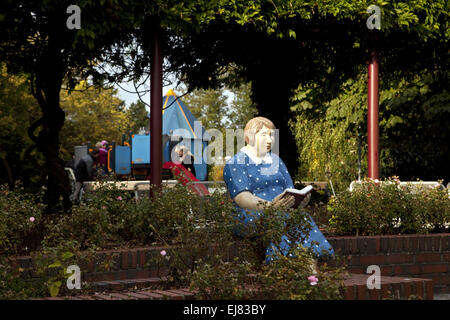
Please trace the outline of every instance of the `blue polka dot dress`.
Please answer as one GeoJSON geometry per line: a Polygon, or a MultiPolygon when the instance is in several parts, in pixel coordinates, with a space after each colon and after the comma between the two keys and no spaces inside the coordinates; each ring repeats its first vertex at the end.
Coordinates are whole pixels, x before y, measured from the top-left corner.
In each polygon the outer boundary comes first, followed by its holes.
{"type": "MultiPolygon", "coordinates": [[[[264,200],[271,201],[287,188],[294,188],[293,182],[284,163],[276,154],[268,153],[261,161],[253,157],[245,152],[245,147],[226,163],[223,172],[224,179],[231,197],[233,200],[240,192],[249,191],[254,195],[264,200]]],[[[311,248],[314,253],[319,257],[323,255],[325,249],[328,255],[334,255],[333,249],[312,219],[310,219],[312,228],[309,235],[301,246],[311,248]]],[[[257,219],[261,212],[255,211],[250,213],[246,210],[238,207],[240,220],[247,224],[252,223],[253,219],[257,219]]],[[[286,236],[283,236],[279,245],[283,254],[287,254],[287,251],[291,244],[286,236]]],[[[274,247],[271,243],[266,252],[266,261],[269,262],[272,258],[274,247]]],[[[296,242],[296,246],[300,243],[296,242]]]]}

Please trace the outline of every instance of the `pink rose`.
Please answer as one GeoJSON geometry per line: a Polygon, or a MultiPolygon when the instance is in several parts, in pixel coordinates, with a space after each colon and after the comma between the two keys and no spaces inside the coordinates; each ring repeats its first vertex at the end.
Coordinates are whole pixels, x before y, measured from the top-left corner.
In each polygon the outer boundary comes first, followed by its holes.
{"type": "Polygon", "coordinates": [[[122,200],[122,197],[120,196],[117,197],[118,200],[122,200]]]}
{"type": "Polygon", "coordinates": [[[159,253],[163,256],[167,255],[166,254],[166,251],[164,250],[163,250],[159,253]]]}
{"type": "Polygon", "coordinates": [[[35,218],[33,217],[31,217],[29,218],[30,222],[34,222],[35,220],[35,218]]]}
{"type": "Polygon", "coordinates": [[[310,285],[316,285],[318,281],[318,278],[316,276],[312,275],[308,277],[308,281],[310,281],[310,285]]]}

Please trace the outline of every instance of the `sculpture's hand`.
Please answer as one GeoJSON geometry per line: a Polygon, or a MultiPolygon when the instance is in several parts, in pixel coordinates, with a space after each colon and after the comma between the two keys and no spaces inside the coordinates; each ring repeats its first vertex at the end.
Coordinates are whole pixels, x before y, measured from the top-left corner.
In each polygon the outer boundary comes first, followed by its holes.
{"type": "Polygon", "coordinates": [[[295,204],[295,200],[294,196],[289,195],[281,198],[282,194],[280,194],[274,198],[271,203],[273,206],[277,207],[290,208],[295,204]]]}
{"type": "Polygon", "coordinates": [[[304,200],[300,203],[301,207],[305,207],[307,206],[309,202],[311,197],[311,193],[310,193],[303,199],[304,200]]]}

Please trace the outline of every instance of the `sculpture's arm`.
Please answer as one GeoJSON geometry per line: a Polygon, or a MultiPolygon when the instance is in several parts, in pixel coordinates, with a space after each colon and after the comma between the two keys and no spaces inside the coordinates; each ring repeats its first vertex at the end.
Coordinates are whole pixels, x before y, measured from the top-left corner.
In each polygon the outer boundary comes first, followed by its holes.
{"type": "Polygon", "coordinates": [[[295,202],[294,196],[288,196],[280,199],[281,194],[276,197],[271,201],[265,200],[254,195],[250,191],[245,191],[240,193],[233,199],[240,208],[251,210],[262,210],[266,206],[270,205],[274,205],[278,207],[285,207],[289,208],[293,206],[295,202]]]}

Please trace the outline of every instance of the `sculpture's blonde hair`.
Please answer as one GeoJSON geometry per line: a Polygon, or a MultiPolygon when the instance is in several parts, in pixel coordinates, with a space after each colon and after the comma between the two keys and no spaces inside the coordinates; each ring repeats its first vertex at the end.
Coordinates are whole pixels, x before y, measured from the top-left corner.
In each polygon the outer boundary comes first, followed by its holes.
{"type": "Polygon", "coordinates": [[[257,133],[265,126],[270,129],[275,129],[275,127],[272,121],[264,117],[255,117],[247,122],[246,127],[245,125],[244,131],[245,143],[249,145],[250,141],[254,141],[254,138],[256,134],[257,133]]]}

